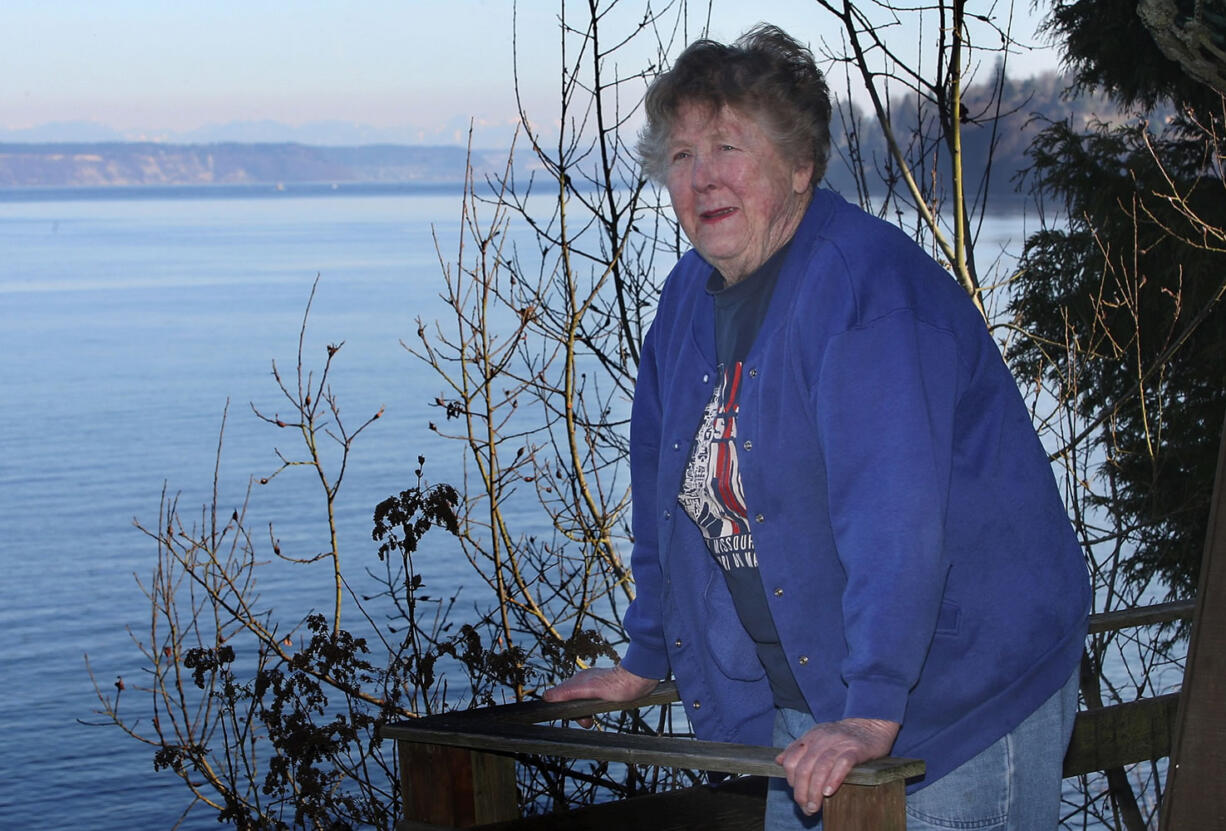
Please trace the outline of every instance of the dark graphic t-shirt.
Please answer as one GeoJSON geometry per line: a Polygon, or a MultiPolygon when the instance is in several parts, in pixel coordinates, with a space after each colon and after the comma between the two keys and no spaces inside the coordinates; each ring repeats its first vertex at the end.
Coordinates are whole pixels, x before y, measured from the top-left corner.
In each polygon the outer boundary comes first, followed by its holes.
{"type": "Polygon", "coordinates": [[[744,361],[764,319],[786,250],[786,246],[751,276],[727,288],[718,272],[712,274],[707,289],[714,297],[717,357],[720,363],[716,385],[698,428],[679,496],[679,503],[701,530],[709,548],[724,575],[740,621],[754,641],[772,688],[777,707],[808,710],[783,653],[763,588],[738,465],[737,417],[739,413],[744,361]]]}

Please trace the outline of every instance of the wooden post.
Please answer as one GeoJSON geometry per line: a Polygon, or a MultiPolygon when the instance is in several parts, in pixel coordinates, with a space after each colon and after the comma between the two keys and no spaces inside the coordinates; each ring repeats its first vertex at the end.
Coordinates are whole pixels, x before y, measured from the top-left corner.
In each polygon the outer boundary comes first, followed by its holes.
{"type": "Polygon", "coordinates": [[[398,741],[401,790],[406,826],[411,827],[416,822],[451,828],[461,828],[518,818],[514,760],[512,756],[447,746],[398,741]]]}
{"type": "Polygon", "coordinates": [[[1199,585],[1182,690],[1179,702],[1174,750],[1168,767],[1167,788],[1161,813],[1160,830],[1226,828],[1226,797],[1222,789],[1222,772],[1226,767],[1226,427],[1224,423],[1199,585]]]}
{"type": "Polygon", "coordinates": [[[823,804],[823,826],[826,831],[906,831],[905,800],[905,783],[901,779],[875,785],[860,785],[844,784],[833,796],[826,799],[823,804]]]}

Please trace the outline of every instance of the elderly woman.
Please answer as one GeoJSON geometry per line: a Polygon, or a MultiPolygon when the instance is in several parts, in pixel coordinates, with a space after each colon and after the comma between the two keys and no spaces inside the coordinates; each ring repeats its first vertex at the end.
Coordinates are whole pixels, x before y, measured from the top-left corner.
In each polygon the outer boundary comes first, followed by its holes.
{"type": "Polygon", "coordinates": [[[550,700],[591,697],[624,702],[644,694],[672,672],[696,734],[706,739],[776,745],[788,779],[771,781],[767,828],[815,827],[820,808],[854,765],[892,753],[926,760],[927,775],[908,786],[908,828],[1054,829],[1059,818],[1061,763],[1076,706],[1075,671],[1083,648],[1089,593],[1085,563],[1023,401],[977,310],[955,281],[902,232],[816,187],[828,161],[830,105],[826,85],[809,52],[777,28],[760,26],[731,45],[697,41],[649,89],[639,150],[647,173],[666,184],[678,220],[694,248],[672,270],[644,345],[631,421],[635,598],[624,621],[631,642],[619,667],[585,670],[545,695],[550,700]]]}

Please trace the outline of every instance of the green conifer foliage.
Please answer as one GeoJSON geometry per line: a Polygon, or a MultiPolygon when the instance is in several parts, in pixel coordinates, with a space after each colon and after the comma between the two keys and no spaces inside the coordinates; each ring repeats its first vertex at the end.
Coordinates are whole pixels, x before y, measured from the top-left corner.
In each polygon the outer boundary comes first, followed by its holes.
{"type": "Polygon", "coordinates": [[[1181,74],[1179,66],[1161,56],[1129,0],[1080,0],[1056,5],[1049,22],[1082,89],[1105,89],[1120,105],[1152,108],[1122,122],[1051,123],[1031,148],[1031,181],[1039,193],[1064,209],[1067,225],[1048,227],[1028,240],[1011,306],[1021,326],[1035,336],[1012,352],[1010,361],[1019,378],[1042,379],[1066,396],[1089,426],[1103,480],[1090,499],[1115,520],[1107,534],[1122,535],[1132,556],[1127,570],[1135,585],[1146,585],[1158,577],[1170,596],[1189,597],[1196,591],[1218,443],[1226,405],[1226,310],[1221,301],[1226,279],[1226,189],[1222,186],[1223,104],[1219,93],[1181,74]],[[1153,116],[1154,105],[1173,111],[1173,117],[1153,116]]]}

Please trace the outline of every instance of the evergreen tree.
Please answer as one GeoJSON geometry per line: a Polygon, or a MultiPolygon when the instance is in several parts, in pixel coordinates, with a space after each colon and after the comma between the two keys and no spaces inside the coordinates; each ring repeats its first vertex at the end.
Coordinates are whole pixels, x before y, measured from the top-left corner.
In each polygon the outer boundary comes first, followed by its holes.
{"type": "Polygon", "coordinates": [[[1011,353],[1011,364],[1021,378],[1044,379],[1092,426],[1088,439],[1099,454],[1104,485],[1092,499],[1114,519],[1114,531],[1134,553],[1127,569],[1135,586],[1159,578],[1173,598],[1195,593],[1226,398],[1226,309],[1220,301],[1226,284],[1226,195],[1223,191],[1223,99],[1220,93],[1194,80],[1161,53],[1137,13],[1137,0],[1057,0],[1047,24],[1062,44],[1078,90],[1104,90],[1121,106],[1139,109],[1127,122],[1051,123],[1032,146],[1032,182],[1038,191],[1064,208],[1066,225],[1041,231],[1028,240],[1011,306],[1019,324],[1033,336],[1011,353]],[[1155,105],[1176,113],[1168,118],[1153,118],[1155,105]]]}

